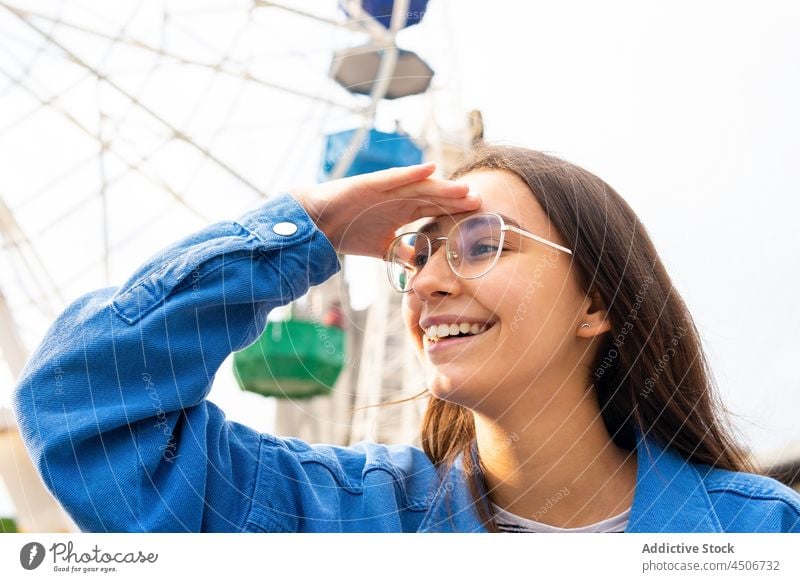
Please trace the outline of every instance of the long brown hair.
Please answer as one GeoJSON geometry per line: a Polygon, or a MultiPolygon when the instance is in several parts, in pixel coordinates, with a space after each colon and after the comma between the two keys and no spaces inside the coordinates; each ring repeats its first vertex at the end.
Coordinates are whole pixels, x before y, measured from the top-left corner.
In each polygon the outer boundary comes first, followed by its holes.
{"type": "MultiPolygon", "coordinates": [[[[716,393],[715,383],[693,319],[669,277],[642,223],[624,199],[600,178],[575,165],[551,155],[519,147],[500,145],[482,145],[449,177],[454,179],[477,170],[503,170],[517,175],[526,185],[573,252],[580,284],[587,294],[596,289],[606,306],[612,328],[603,341],[594,361],[592,382],[600,404],[603,421],[617,445],[632,452],[635,447],[635,429],[690,461],[735,471],[756,472],[745,449],[738,444],[716,393]]],[[[431,395],[421,429],[421,441],[424,451],[443,474],[462,453],[464,475],[480,517],[489,531],[497,531],[490,505],[479,456],[473,457],[475,429],[471,410],[431,395]]]]}

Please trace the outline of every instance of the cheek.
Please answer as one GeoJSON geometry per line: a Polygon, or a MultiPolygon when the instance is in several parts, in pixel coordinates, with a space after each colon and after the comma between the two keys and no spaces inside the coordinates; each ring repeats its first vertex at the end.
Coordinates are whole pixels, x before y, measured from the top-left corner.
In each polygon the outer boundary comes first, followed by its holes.
{"type": "Polygon", "coordinates": [[[407,294],[403,299],[402,306],[402,314],[404,323],[407,333],[409,333],[415,345],[419,345],[420,343],[418,329],[418,325],[420,313],[420,306],[418,301],[416,301],[407,294]]]}
{"type": "Polygon", "coordinates": [[[485,294],[487,305],[494,305],[498,314],[510,331],[519,331],[524,327],[538,326],[542,324],[551,308],[554,298],[558,291],[552,289],[556,285],[518,273],[499,273],[498,284],[494,285],[492,289],[485,289],[485,294]]]}
{"type": "Polygon", "coordinates": [[[555,268],[534,271],[521,278],[517,273],[514,285],[506,285],[504,289],[498,289],[496,297],[503,297],[498,304],[501,308],[498,313],[504,323],[505,331],[503,339],[506,349],[514,353],[532,355],[532,352],[541,353],[548,352],[561,342],[569,325],[569,319],[567,307],[569,290],[564,285],[564,275],[555,268]]]}

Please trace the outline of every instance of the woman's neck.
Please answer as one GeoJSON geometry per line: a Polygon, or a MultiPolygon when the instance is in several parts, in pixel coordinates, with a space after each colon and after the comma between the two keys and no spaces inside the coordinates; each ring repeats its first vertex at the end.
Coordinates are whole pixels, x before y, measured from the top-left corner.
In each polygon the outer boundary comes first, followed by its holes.
{"type": "Polygon", "coordinates": [[[491,501],[505,510],[523,517],[558,527],[578,527],[591,524],[616,515],[631,506],[635,488],[637,467],[636,454],[616,446],[603,423],[593,391],[583,388],[572,392],[583,396],[568,398],[569,390],[559,390],[561,398],[552,398],[541,406],[515,405],[511,411],[537,410],[536,415],[506,413],[496,420],[474,411],[477,444],[491,501]]]}

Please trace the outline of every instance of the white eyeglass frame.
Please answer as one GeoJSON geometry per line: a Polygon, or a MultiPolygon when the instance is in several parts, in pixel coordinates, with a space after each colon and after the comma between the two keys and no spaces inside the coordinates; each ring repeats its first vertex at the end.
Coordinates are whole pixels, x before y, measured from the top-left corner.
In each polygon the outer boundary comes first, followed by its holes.
{"type": "MultiPolygon", "coordinates": [[[[432,242],[441,240],[445,240],[445,258],[449,268],[458,277],[464,279],[476,279],[486,275],[495,266],[501,254],[506,232],[512,231],[540,243],[544,244],[569,255],[573,255],[573,251],[559,244],[512,225],[508,225],[500,214],[492,212],[483,212],[465,218],[459,221],[448,231],[447,235],[433,238],[423,232],[413,231],[402,233],[393,239],[384,258],[387,266],[387,274],[392,288],[401,293],[406,293],[411,290],[411,286],[404,290],[398,289],[392,276],[392,262],[389,255],[398,239],[413,234],[424,237],[427,241],[429,261],[432,256],[432,242]],[[449,245],[451,233],[463,222],[485,215],[495,216],[499,220],[501,236],[497,252],[490,266],[482,273],[475,276],[467,277],[459,274],[450,262],[451,252],[449,245]]],[[[422,271],[423,267],[417,274],[422,271]]]]}

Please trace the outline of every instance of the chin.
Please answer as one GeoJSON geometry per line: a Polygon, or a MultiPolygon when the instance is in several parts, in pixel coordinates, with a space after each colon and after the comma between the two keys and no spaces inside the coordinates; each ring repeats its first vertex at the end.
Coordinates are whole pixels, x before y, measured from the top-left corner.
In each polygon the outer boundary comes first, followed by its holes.
{"type": "Polygon", "coordinates": [[[475,401],[471,394],[476,388],[474,380],[470,383],[466,383],[466,378],[461,378],[456,375],[450,375],[438,369],[429,369],[427,376],[427,385],[430,392],[434,397],[462,406],[469,407],[469,403],[475,401]]]}

